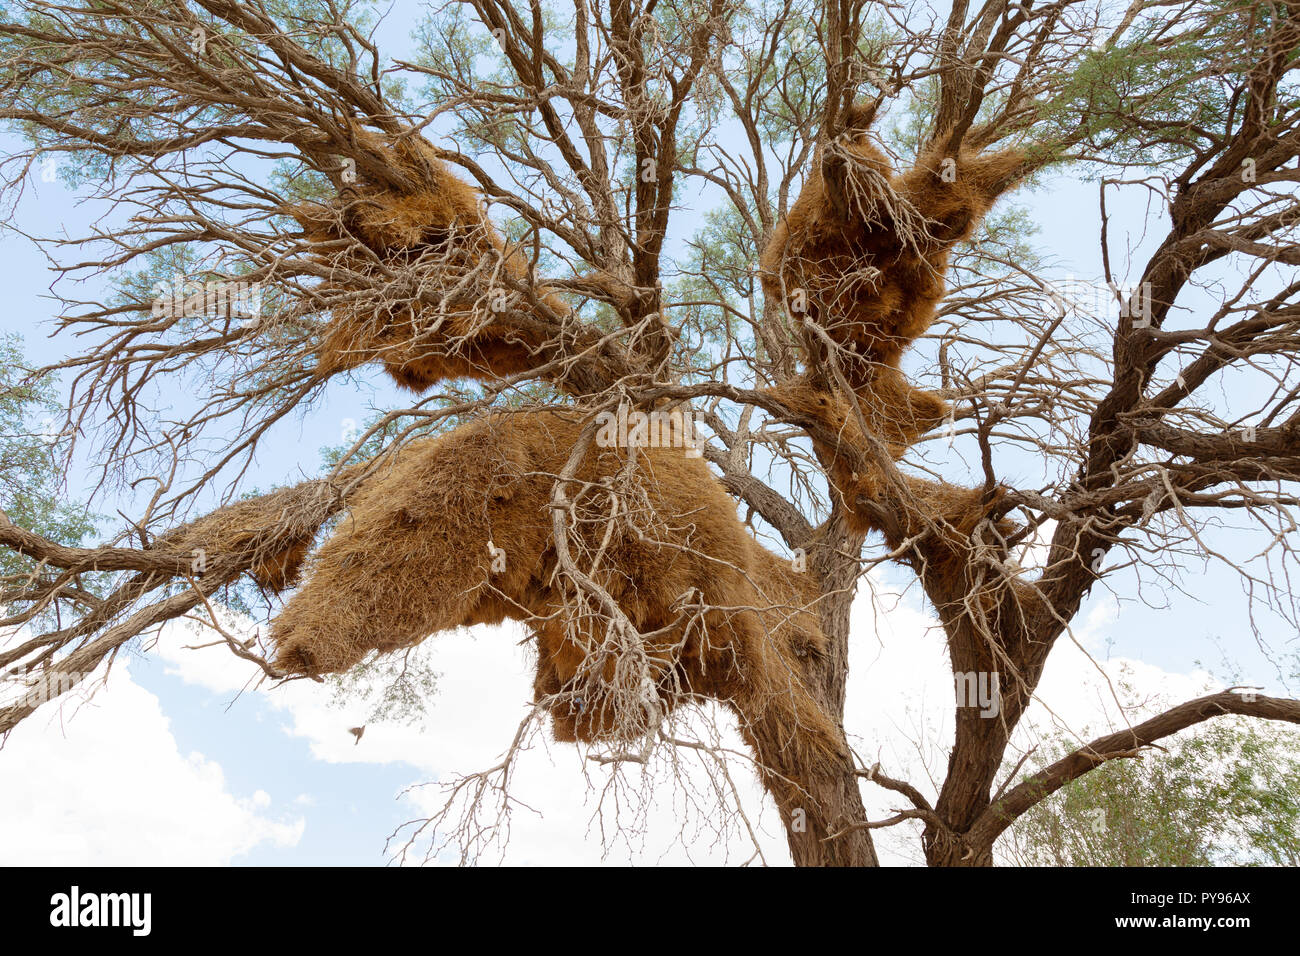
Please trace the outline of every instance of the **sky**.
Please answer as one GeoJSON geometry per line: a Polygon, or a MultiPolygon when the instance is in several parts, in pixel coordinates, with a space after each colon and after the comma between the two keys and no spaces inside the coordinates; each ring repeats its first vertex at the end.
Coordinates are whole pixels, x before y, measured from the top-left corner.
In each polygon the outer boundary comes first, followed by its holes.
{"type": "MultiPolygon", "coordinates": [[[[48,703],[14,732],[0,754],[0,864],[373,865],[401,862],[407,823],[438,812],[446,784],[496,765],[528,709],[532,676],[518,626],[481,627],[432,638],[419,651],[441,678],[426,713],[417,721],[368,722],[364,704],[337,702],[328,688],[302,680],[274,690],[253,687],[254,669],[220,648],[186,649],[212,639],[175,622],[163,628],[152,650],[118,659],[103,689],[90,699],[48,703]],[[360,741],[348,729],[366,722],[360,741]]],[[[703,758],[616,772],[588,762],[578,748],[536,736],[520,757],[512,780],[508,839],[480,848],[472,862],[524,864],[789,863],[776,814],[742,760],[731,769],[734,792],[719,792],[703,758]]],[[[1117,727],[1116,683],[1127,676],[1146,701],[1129,719],[1222,685],[1225,658],[1237,664],[1243,681],[1279,694],[1286,691],[1247,627],[1248,602],[1234,578],[1191,562],[1183,594],[1138,585],[1141,568],[1119,573],[1095,590],[1053,656],[1019,742],[1025,746],[1054,727],[1085,738],[1117,727]]],[[[951,680],[934,616],[901,576],[887,573],[864,580],[854,610],[847,728],[863,762],[908,779],[933,798],[951,736],[951,680]]],[[[48,361],[76,349],[76,342],[46,337],[56,306],[47,295],[53,276],[42,253],[20,234],[76,233],[97,212],[58,182],[42,182],[38,170],[1,239],[0,278],[7,292],[0,330],[22,332],[32,361],[48,361]]],[[[281,423],[260,454],[249,482],[266,486],[313,470],[323,446],[337,444],[350,422],[360,422],[391,394],[375,375],[336,384],[304,414],[281,423]]],[[[1097,184],[1061,175],[1020,198],[1041,228],[1035,244],[1055,256],[1062,275],[1096,276],[1098,223],[1097,184]]],[[[920,861],[915,831],[899,828],[879,836],[882,859],[902,865],[920,861]]],[[[397,45],[413,20],[402,4],[382,34],[397,45]]],[[[887,816],[895,806],[890,794],[866,787],[872,818],[887,816]]],[[[1265,618],[1266,633],[1276,646],[1295,648],[1294,636],[1265,618]]],[[[417,836],[404,862],[425,862],[431,843],[417,836]]],[[[715,714],[724,742],[741,749],[727,717],[715,714]]],[[[87,472],[73,469],[68,490],[76,497],[87,472]]],[[[690,208],[678,214],[686,231],[704,210],[690,208]]],[[[444,848],[426,861],[449,865],[459,858],[444,848]]],[[[230,618],[236,633],[249,633],[259,622],[230,618]]]]}
{"type": "MultiPolygon", "coordinates": [[[[365,719],[365,708],[337,703],[317,685],[302,681],[271,691],[245,689],[256,674],[222,648],[185,650],[201,639],[196,631],[175,623],[164,628],[153,653],[119,662],[91,700],[48,704],[16,729],[0,755],[0,864],[371,865],[396,862],[406,840],[388,841],[404,822],[437,813],[446,796],[438,786],[496,766],[526,712],[532,682],[517,626],[481,627],[439,636],[422,649],[441,680],[427,712],[419,723],[368,723],[359,742],[347,730],[365,719]]],[[[510,791],[520,803],[510,813],[508,843],[481,848],[475,862],[520,865],[789,863],[776,816],[743,760],[731,768],[736,793],[717,797],[703,761],[684,755],[680,767],[625,768],[617,780],[609,768],[585,766],[577,747],[549,742],[539,733],[519,757],[510,791]],[[740,806],[758,835],[757,845],[739,821],[717,833],[717,822],[740,806]]],[[[846,727],[863,764],[906,776],[932,797],[951,737],[951,680],[934,618],[882,586],[875,594],[881,614],[863,599],[855,605],[846,727]]],[[[1105,642],[1117,619],[1101,605],[1080,619],[1049,665],[1020,746],[1058,730],[1085,738],[1104,732],[1120,720],[1118,682],[1127,679],[1153,697],[1130,715],[1134,720],[1219,685],[1204,671],[1172,672],[1141,660],[1106,656],[1105,642]]],[[[882,859],[900,865],[919,863],[915,833],[899,830],[879,837],[882,859]]],[[[895,808],[887,794],[867,788],[873,819],[895,808]]],[[[741,749],[730,719],[718,717],[723,745],[741,749]]],[[[424,861],[431,844],[419,838],[409,847],[408,862],[424,861]]],[[[457,854],[445,849],[427,862],[455,864],[457,854]]],[[[700,733],[703,722],[687,716],[688,726],[700,733]]]]}

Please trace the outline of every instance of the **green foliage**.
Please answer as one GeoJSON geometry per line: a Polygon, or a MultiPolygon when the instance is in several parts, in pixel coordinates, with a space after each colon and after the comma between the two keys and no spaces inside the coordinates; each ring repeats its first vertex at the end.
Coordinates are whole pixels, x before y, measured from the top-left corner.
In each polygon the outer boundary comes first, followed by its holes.
{"type": "Polygon", "coordinates": [[[704,215],[703,224],[689,241],[681,278],[668,289],[668,302],[679,303],[668,316],[672,324],[681,328],[693,347],[695,360],[704,364],[723,350],[728,340],[749,340],[739,318],[756,310],[761,290],[754,266],[758,256],[752,235],[741,213],[729,203],[704,215]]]}
{"type": "MultiPolygon", "coordinates": [[[[1079,142],[1092,154],[1125,164],[1148,165],[1187,159],[1220,133],[1226,116],[1233,112],[1247,76],[1262,58],[1270,27],[1270,9],[1244,0],[1213,0],[1175,23],[1158,9],[1140,18],[1122,44],[1083,51],[1075,69],[1066,74],[1034,129],[1039,141],[1072,140],[1079,142]]],[[[1295,108],[1292,92],[1287,109],[1295,108]]],[[[1285,17],[1284,7],[1273,12],[1285,17]]]]}
{"type": "MultiPolygon", "coordinates": [[[[158,87],[135,84],[131,86],[129,115],[117,106],[117,99],[104,93],[120,80],[114,64],[101,57],[100,46],[120,40],[121,48],[137,59],[148,60],[154,47],[162,69],[168,54],[163,43],[183,48],[202,44],[202,56],[213,71],[244,68],[230,52],[231,46],[250,57],[259,55],[261,41],[228,27],[195,5],[188,11],[195,19],[178,19],[174,3],[153,0],[136,6],[156,6],[159,19],[148,32],[138,22],[113,16],[119,11],[107,4],[108,13],[93,23],[108,36],[70,56],[24,37],[0,37],[0,83],[20,84],[34,111],[48,115],[67,115],[79,127],[105,136],[164,141],[174,134],[178,123],[194,128],[238,125],[242,118],[232,107],[211,107],[179,114],[169,94],[158,87]],[[30,62],[56,62],[57,68],[32,73],[30,62]]],[[[373,30],[383,12],[375,0],[267,0],[266,7],[283,33],[333,67],[350,73],[366,84],[373,82],[368,58],[363,50],[355,61],[342,41],[347,24],[363,37],[373,30]]],[[[56,135],[34,123],[15,124],[29,143],[57,161],[57,179],[70,188],[111,179],[120,159],[109,150],[69,146],[70,139],[56,135]]],[[[26,24],[44,30],[77,29],[82,20],[67,18],[62,28],[52,15],[28,12],[21,17],[26,24]]],[[[403,83],[387,76],[380,81],[383,92],[396,107],[405,105],[403,83]]],[[[14,22],[14,13],[0,5],[0,18],[14,22]]]]}
{"type": "MultiPolygon", "coordinates": [[[[998,852],[1021,865],[1124,866],[1299,865],[1300,861],[1300,743],[1294,730],[1245,718],[1221,718],[1163,743],[1166,749],[1149,751],[1139,759],[1114,759],[1072,782],[1023,815],[1001,839],[998,852]]],[[[1056,743],[1044,763],[1049,763],[1075,748],[1072,744],[1056,743]]]]}
{"type": "Polygon", "coordinates": [[[333,691],[332,704],[338,708],[354,702],[364,703],[368,708],[366,722],[396,722],[419,725],[423,720],[429,702],[435,696],[439,676],[424,659],[430,654],[428,645],[419,645],[399,653],[371,656],[346,673],[327,677],[326,681],[333,691]]]}
{"type": "Polygon", "coordinates": [[[952,258],[950,281],[953,286],[986,282],[1006,277],[1019,278],[1026,271],[1031,272],[1045,267],[1044,258],[1032,241],[1040,229],[1025,205],[1002,205],[985,217],[971,239],[957,245],[952,258]]]}
{"type": "MultiPolygon", "coordinates": [[[[35,376],[25,365],[20,338],[15,335],[0,336],[0,506],[12,522],[58,543],[75,547],[96,531],[96,517],[66,498],[62,485],[63,469],[58,453],[62,440],[59,434],[64,427],[64,410],[55,399],[53,383],[35,376]]],[[[11,585],[37,570],[33,561],[5,549],[0,549],[0,579],[8,578],[11,585]]]]}

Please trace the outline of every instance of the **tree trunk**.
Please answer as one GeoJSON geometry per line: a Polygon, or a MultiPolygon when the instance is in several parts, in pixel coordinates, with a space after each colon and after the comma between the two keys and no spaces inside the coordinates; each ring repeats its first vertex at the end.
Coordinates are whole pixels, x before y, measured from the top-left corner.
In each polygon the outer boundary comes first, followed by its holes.
{"type": "MultiPolygon", "coordinates": [[[[966,575],[954,576],[937,560],[927,565],[922,582],[944,625],[953,675],[997,676],[996,708],[990,713],[967,698],[956,702],[954,740],[944,781],[933,811],[940,821],[927,823],[922,840],[929,866],[993,866],[993,837],[971,834],[972,828],[990,806],[1011,736],[1020,722],[1043,672],[1047,656],[1068,621],[1073,619],[1092,578],[1090,570],[1076,555],[1093,553],[1093,539],[1084,539],[1084,545],[1071,544],[1059,558],[1054,550],[1053,572],[1032,588],[1017,584],[973,587],[966,575]]],[[[1069,540],[1074,530],[1062,522],[1055,538],[1069,540]]]]}
{"type": "Polygon", "coordinates": [[[962,839],[929,839],[927,833],[927,839],[923,840],[927,865],[934,867],[993,867],[992,845],[975,847],[969,845],[962,839]]]}
{"type": "Polygon", "coordinates": [[[836,760],[809,757],[811,750],[790,739],[789,730],[762,718],[750,726],[750,743],[765,768],[764,785],[776,802],[786,828],[788,844],[796,866],[878,866],[870,831],[863,827],[867,819],[861,797],[856,764],[844,738],[843,721],[848,663],[850,612],[859,565],[852,556],[861,548],[862,538],[844,530],[840,522],[832,521],[809,553],[810,572],[816,576],[824,596],[819,606],[822,627],[828,642],[827,654],[809,667],[809,685],[819,705],[838,730],[840,754],[836,760]]]}
{"type": "MultiPolygon", "coordinates": [[[[765,787],[777,804],[786,832],[789,849],[795,866],[877,866],[878,862],[869,830],[853,829],[853,825],[864,823],[866,818],[851,757],[847,757],[839,766],[810,772],[801,766],[791,768],[802,780],[801,786],[793,786],[781,777],[768,771],[763,773],[765,787]]],[[[779,767],[786,762],[783,752],[786,741],[755,728],[756,733],[749,739],[758,759],[768,768],[779,767]]]]}

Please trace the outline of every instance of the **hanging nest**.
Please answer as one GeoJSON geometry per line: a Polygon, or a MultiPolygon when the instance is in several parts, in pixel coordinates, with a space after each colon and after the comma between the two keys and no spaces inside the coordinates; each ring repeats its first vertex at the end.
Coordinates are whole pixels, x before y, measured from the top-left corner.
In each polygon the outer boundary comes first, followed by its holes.
{"type": "Polygon", "coordinates": [[[945,290],[944,279],[953,245],[967,238],[1001,194],[1021,179],[1029,168],[1024,151],[1013,149],[984,154],[952,146],[952,136],[939,136],[922,152],[912,168],[898,175],[869,132],[875,108],[859,107],[849,111],[842,133],[821,150],[794,205],[772,234],[759,259],[765,293],[791,311],[799,321],[810,320],[841,348],[849,385],[856,391],[869,383],[879,365],[896,369],[902,353],[929,327],[945,290]]]}
{"type": "Polygon", "coordinates": [[[630,741],[652,732],[661,718],[685,701],[721,700],[750,723],[806,729],[813,746],[833,755],[844,748],[838,732],[806,689],[806,666],[824,651],[813,581],[758,545],[737,518],[734,502],[702,461],[681,448],[590,447],[570,486],[565,542],[577,568],[618,605],[614,614],[576,584],[559,564],[553,533],[552,490],[583,429],[577,413],[532,411],[492,415],[403,450],[357,494],[344,521],[310,561],[306,580],[272,625],[279,670],[313,675],[347,670],[372,651],[391,652],[453,628],[510,619],[526,622],[536,638],[535,700],[550,711],[559,740],[630,741]]]}
{"type": "Polygon", "coordinates": [[[903,456],[907,449],[948,415],[948,405],[933,394],[913,387],[897,369],[881,368],[856,395],[856,405],[838,391],[828,391],[803,376],[769,388],[765,392],[800,413],[824,423],[841,435],[843,445],[862,448],[865,443],[858,415],[875,438],[883,443],[890,456],[896,460],[903,456]]]}
{"type": "Polygon", "coordinates": [[[543,364],[542,351],[571,311],[556,294],[533,287],[527,250],[505,242],[487,216],[480,192],[451,173],[431,145],[417,135],[392,140],[358,127],[353,131],[362,149],[384,156],[412,185],[405,190],[367,180],[364,169],[357,170],[358,183],[346,185],[332,203],[305,202],[283,210],[302,226],[306,240],[325,249],[313,256],[332,273],[317,290],[335,304],[317,350],[317,375],[325,377],[375,361],[401,386],[420,392],[447,378],[465,377],[487,380],[517,374],[543,364]]]}
{"type": "MultiPolygon", "coordinates": [[[[813,367],[839,367],[867,428],[894,460],[950,414],[942,397],[911,385],[898,367],[903,353],[930,325],[945,291],[944,278],[953,246],[968,237],[999,196],[1025,176],[1031,164],[1018,148],[988,153],[962,148],[952,134],[938,136],[923,150],[912,168],[898,174],[869,132],[875,107],[855,107],[848,112],[841,134],[823,148],[787,216],[774,230],[760,258],[765,295],[783,304],[799,323],[807,323],[805,341],[813,367]]],[[[839,378],[821,372],[784,382],[769,391],[798,414],[815,419],[837,434],[837,443],[813,442],[850,526],[859,531],[882,530],[858,500],[879,498],[883,478],[857,454],[868,446],[851,399],[826,381],[839,378]]],[[[988,511],[982,493],[908,477],[916,519],[929,512],[948,527],[964,527],[968,518],[982,519],[988,511]]]]}
{"type": "Polygon", "coordinates": [[[154,538],[149,548],[173,553],[190,560],[194,576],[201,577],[210,565],[220,558],[229,558],[248,565],[250,576],[264,589],[279,592],[295,584],[321,527],[344,506],[340,490],[356,471],[356,467],[344,470],[334,481],[311,481],[232,503],[154,538]]]}

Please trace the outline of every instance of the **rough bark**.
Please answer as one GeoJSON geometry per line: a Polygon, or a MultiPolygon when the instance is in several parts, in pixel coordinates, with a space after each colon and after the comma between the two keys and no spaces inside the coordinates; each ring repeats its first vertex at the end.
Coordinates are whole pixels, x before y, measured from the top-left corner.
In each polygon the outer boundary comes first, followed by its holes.
{"type": "MultiPolygon", "coordinates": [[[[788,845],[796,866],[878,866],[878,858],[868,829],[853,754],[846,744],[839,764],[799,769],[799,776],[808,783],[803,793],[777,781],[768,781],[768,791],[776,801],[787,830],[788,845]],[[801,832],[791,825],[797,810],[805,811],[800,816],[806,827],[801,832]]],[[[861,549],[861,536],[848,531],[838,519],[827,524],[820,541],[809,551],[810,570],[818,576],[824,596],[819,607],[822,627],[829,643],[826,655],[814,665],[810,683],[821,707],[834,718],[842,736],[847,679],[851,605],[859,568],[855,554],[861,549]]],[[[752,743],[763,765],[776,768],[787,762],[785,742],[771,735],[755,733],[752,743]]]]}

